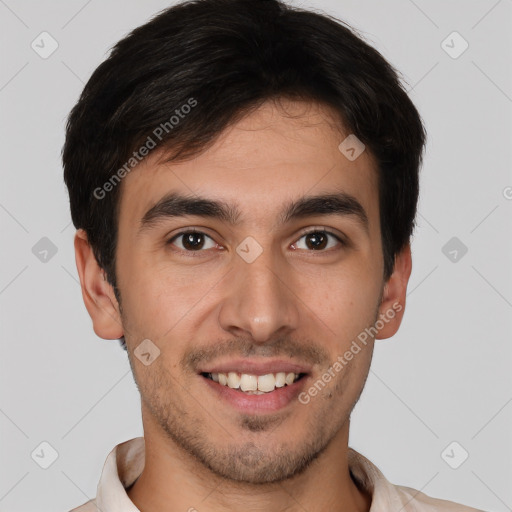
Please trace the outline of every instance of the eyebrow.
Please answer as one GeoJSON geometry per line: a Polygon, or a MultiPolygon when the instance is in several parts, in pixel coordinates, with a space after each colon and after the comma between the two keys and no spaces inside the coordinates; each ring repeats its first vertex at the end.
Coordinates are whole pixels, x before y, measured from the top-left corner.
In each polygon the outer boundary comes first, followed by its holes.
{"type": "MultiPolygon", "coordinates": [[[[173,192],[168,194],[163,197],[145,213],[140,222],[139,233],[150,229],[160,222],[168,218],[188,216],[196,216],[221,220],[233,226],[240,224],[242,215],[237,205],[227,203],[221,200],[215,200],[202,197],[185,195],[173,192]]],[[[369,227],[368,217],[361,203],[352,195],[342,192],[331,194],[324,194],[312,196],[305,196],[286,204],[277,219],[277,225],[285,224],[293,220],[322,215],[344,216],[353,217],[368,234],[369,227]]]]}

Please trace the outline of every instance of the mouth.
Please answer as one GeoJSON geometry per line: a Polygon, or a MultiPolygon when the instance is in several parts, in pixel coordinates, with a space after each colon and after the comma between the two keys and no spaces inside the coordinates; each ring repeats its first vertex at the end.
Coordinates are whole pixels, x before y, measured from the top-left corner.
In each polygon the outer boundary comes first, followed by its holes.
{"type": "Polygon", "coordinates": [[[250,414],[275,412],[293,404],[298,401],[297,397],[304,388],[311,374],[311,368],[300,365],[291,364],[281,361],[276,361],[270,364],[245,360],[204,369],[198,375],[205,384],[208,393],[212,393],[214,398],[222,404],[226,404],[237,411],[250,414]]]}
{"type": "Polygon", "coordinates": [[[305,377],[307,373],[282,372],[270,373],[263,375],[255,375],[244,373],[235,372],[221,373],[202,372],[201,375],[205,378],[236,391],[248,395],[259,395],[271,393],[280,388],[291,385],[305,377]]]}

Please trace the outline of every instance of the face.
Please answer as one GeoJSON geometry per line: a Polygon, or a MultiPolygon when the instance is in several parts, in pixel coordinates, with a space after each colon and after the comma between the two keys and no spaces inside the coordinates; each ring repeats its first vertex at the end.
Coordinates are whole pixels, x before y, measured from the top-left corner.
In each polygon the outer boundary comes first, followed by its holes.
{"type": "Polygon", "coordinates": [[[330,111],[318,105],[286,102],[286,112],[269,102],[224,132],[210,149],[188,162],[165,163],[157,149],[122,181],[116,270],[121,299],[122,326],[134,375],[141,394],[145,427],[170,439],[212,472],[229,479],[254,483],[277,482],[302,471],[348,427],[348,417],[362,390],[370,365],[373,347],[371,336],[341,370],[333,370],[333,363],[343,357],[360,334],[383,314],[383,261],[379,220],[377,174],[374,160],[366,150],[352,162],[337,148],[348,134],[340,132],[330,111]],[[139,350],[146,354],[146,365],[135,355],[139,350]]]}

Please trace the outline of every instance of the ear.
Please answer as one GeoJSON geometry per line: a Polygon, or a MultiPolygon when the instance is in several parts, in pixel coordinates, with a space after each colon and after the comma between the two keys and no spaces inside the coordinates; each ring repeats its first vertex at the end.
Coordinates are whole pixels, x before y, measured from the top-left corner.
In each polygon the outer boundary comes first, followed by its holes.
{"type": "Polygon", "coordinates": [[[382,301],[379,307],[379,318],[384,325],[376,335],[376,339],[385,339],[391,337],[397,332],[402,320],[405,309],[407,286],[412,268],[412,262],[410,245],[408,243],[401,252],[396,255],[393,272],[384,287],[382,301]]]}
{"type": "Polygon", "coordinates": [[[99,266],[92,249],[88,242],[87,234],[83,229],[79,229],[75,235],[74,242],[76,263],[81,285],[83,299],[87,310],[93,322],[94,332],[102,339],[117,339],[123,336],[123,331],[119,307],[113,288],[106,278],[105,271],[99,266]]]}

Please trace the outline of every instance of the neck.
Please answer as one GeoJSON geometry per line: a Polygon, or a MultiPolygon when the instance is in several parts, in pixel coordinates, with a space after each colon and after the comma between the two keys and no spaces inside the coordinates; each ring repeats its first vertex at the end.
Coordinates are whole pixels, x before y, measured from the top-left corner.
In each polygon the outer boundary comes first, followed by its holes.
{"type": "Polygon", "coordinates": [[[349,420],[344,426],[320,456],[302,473],[282,482],[256,485],[224,479],[213,473],[151,425],[145,425],[145,466],[143,472],[132,487],[127,491],[130,499],[141,512],[167,512],[184,511],[217,512],[221,511],[240,512],[257,511],[276,512],[285,510],[289,512],[310,511],[369,512],[372,497],[360,489],[350,475],[348,463],[348,440],[349,420]]]}

